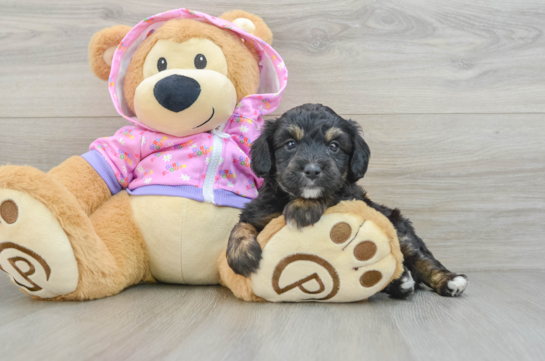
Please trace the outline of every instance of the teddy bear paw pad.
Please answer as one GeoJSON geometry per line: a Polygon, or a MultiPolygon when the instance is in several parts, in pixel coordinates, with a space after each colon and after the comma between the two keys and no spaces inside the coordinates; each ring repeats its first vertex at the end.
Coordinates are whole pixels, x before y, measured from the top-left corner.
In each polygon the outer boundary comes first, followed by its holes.
{"type": "Polygon", "coordinates": [[[264,247],[260,267],[251,277],[253,290],[256,295],[273,302],[296,302],[311,301],[334,302],[351,302],[363,300],[378,292],[389,283],[396,270],[397,262],[393,255],[388,237],[382,229],[373,222],[352,214],[335,213],[323,216],[319,222],[313,226],[307,227],[300,231],[285,226],[273,236],[264,247]]]}
{"type": "Polygon", "coordinates": [[[70,293],[76,289],[78,281],[78,274],[77,263],[69,239],[58,221],[44,204],[25,193],[3,188],[0,192],[0,270],[8,274],[14,284],[26,293],[43,298],[49,298],[70,293]]]}

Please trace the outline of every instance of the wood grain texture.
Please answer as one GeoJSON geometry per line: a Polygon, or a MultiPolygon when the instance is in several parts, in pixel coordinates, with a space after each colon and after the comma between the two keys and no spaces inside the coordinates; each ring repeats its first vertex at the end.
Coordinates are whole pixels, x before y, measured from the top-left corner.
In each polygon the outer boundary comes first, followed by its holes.
{"type": "Polygon", "coordinates": [[[80,1],[2,0],[0,18],[0,101],[1,117],[33,117],[116,116],[105,83],[94,78],[87,63],[87,46],[92,34],[102,28],[121,23],[132,25],[153,14],[181,6],[217,15],[236,7],[262,15],[275,35],[274,46],[283,57],[290,72],[289,85],[278,113],[305,102],[320,102],[329,104],[342,114],[434,113],[518,113],[545,112],[545,62],[539,60],[545,58],[545,2],[538,0],[501,1],[433,0],[398,0],[384,1],[362,0],[327,1],[302,0],[254,1],[186,1],[182,3],[170,0],[146,1],[80,1]]]}
{"type": "Polygon", "coordinates": [[[248,303],[235,299],[227,289],[214,286],[203,287],[156,285],[139,285],[111,298],[88,302],[61,303],[33,301],[10,284],[5,276],[0,277],[0,349],[4,360],[50,359],[111,360],[271,360],[470,360],[542,360],[545,355],[545,308],[542,302],[545,292],[538,286],[545,274],[533,272],[470,273],[471,284],[465,294],[457,299],[441,297],[429,291],[421,291],[408,301],[392,300],[381,294],[373,297],[367,302],[351,304],[262,304],[248,303]]]}
{"type": "MultiPolygon", "coordinates": [[[[414,223],[419,235],[423,238],[437,258],[454,271],[492,270],[545,269],[545,248],[542,243],[545,232],[545,154],[543,139],[545,124],[541,115],[474,115],[348,116],[361,123],[372,152],[369,171],[362,183],[374,200],[402,210],[414,223]]],[[[73,118],[60,120],[47,118],[13,119],[0,119],[0,128],[4,130],[0,135],[0,163],[29,164],[45,171],[57,165],[68,157],[86,152],[90,143],[98,137],[111,135],[126,122],[119,117],[109,118],[73,118]]]]}

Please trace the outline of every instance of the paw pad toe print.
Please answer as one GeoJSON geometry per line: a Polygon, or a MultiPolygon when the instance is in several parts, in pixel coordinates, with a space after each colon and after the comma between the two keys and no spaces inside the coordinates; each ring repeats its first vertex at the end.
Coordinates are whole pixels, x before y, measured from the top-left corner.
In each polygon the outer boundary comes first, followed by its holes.
{"type": "Polygon", "coordinates": [[[326,214],[315,226],[305,227],[302,231],[294,230],[288,227],[283,227],[269,239],[263,250],[262,259],[259,270],[252,277],[253,290],[255,294],[269,301],[278,302],[286,301],[291,302],[313,301],[330,302],[349,302],[363,300],[378,292],[389,283],[400,261],[392,255],[391,241],[384,230],[371,220],[366,220],[357,214],[347,213],[326,214]]]}
{"type": "Polygon", "coordinates": [[[354,249],[354,255],[358,260],[362,261],[366,261],[370,259],[375,255],[377,251],[377,247],[374,242],[370,241],[364,241],[358,244],[357,244],[355,248],[354,249]]]}
{"type": "Polygon", "coordinates": [[[11,200],[4,200],[0,206],[0,215],[1,217],[6,223],[11,224],[15,223],[18,218],[18,208],[15,202],[11,200]]]}

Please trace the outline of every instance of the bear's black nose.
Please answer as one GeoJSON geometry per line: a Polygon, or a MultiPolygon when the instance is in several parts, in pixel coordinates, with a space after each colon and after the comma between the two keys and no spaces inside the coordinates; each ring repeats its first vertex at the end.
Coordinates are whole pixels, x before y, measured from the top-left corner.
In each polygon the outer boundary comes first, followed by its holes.
{"type": "Polygon", "coordinates": [[[174,112],[179,112],[184,110],[191,106],[196,101],[199,96],[201,91],[200,84],[195,79],[180,75],[175,74],[165,77],[156,83],[154,89],[154,95],[157,101],[165,108],[174,112]]]}

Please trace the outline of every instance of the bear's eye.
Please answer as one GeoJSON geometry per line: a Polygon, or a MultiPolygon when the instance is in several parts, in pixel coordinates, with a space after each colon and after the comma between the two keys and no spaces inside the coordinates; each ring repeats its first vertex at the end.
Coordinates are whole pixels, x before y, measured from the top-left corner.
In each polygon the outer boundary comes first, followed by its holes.
{"type": "Polygon", "coordinates": [[[205,68],[207,64],[207,60],[205,56],[202,54],[197,54],[194,60],[194,64],[196,69],[203,69],[205,68]]]}
{"type": "Polygon", "coordinates": [[[165,58],[164,57],[160,57],[157,63],[157,67],[158,71],[162,71],[167,69],[167,62],[165,58]]]}

